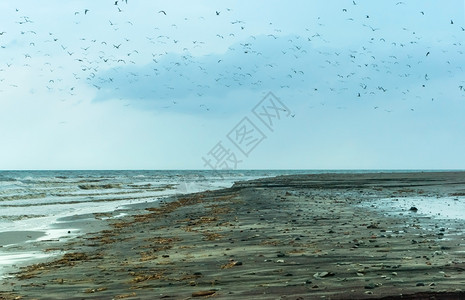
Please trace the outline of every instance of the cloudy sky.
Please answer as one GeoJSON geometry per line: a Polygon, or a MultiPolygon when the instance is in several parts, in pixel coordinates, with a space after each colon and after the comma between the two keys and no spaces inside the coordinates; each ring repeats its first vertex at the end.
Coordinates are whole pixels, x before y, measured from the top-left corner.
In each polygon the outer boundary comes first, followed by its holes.
{"type": "Polygon", "coordinates": [[[0,169],[207,169],[211,168],[264,169],[465,169],[465,1],[370,1],[366,0],[300,1],[139,1],[132,0],[70,1],[49,0],[41,2],[4,0],[0,5],[0,169]]]}

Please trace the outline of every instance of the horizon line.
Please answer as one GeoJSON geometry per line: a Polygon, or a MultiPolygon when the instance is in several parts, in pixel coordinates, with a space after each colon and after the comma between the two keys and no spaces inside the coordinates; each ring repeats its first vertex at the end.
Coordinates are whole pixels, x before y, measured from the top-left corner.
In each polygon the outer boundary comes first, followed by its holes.
{"type": "Polygon", "coordinates": [[[225,170],[203,169],[0,169],[0,172],[15,172],[38,171],[209,171],[220,172],[243,171],[432,171],[436,172],[441,171],[465,171],[465,169],[456,168],[450,169],[452,168],[415,168],[411,169],[407,168],[370,168],[366,169],[362,168],[359,169],[355,168],[346,168],[336,169],[338,168],[308,169],[304,168],[300,169],[294,168],[296,169],[279,168],[275,169],[271,168],[269,169],[231,169],[225,170]]]}

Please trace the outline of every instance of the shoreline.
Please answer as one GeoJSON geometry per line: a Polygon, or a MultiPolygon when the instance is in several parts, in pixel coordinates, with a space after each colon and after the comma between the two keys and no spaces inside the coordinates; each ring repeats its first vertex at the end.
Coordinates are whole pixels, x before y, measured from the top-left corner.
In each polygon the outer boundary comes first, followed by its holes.
{"type": "Polygon", "coordinates": [[[50,299],[73,295],[76,299],[109,298],[185,298],[210,294],[217,298],[273,299],[290,295],[304,299],[325,297],[331,299],[398,297],[406,294],[446,292],[461,295],[458,289],[465,285],[465,243],[462,234],[449,230],[444,221],[412,213],[399,216],[386,216],[369,208],[357,207],[361,202],[381,198],[424,195],[437,196],[465,191],[465,172],[434,172],[430,173],[385,173],[294,175],[259,179],[237,183],[230,188],[186,195],[128,210],[146,210],[146,212],[107,221],[109,228],[72,239],[62,245],[64,256],[44,263],[22,268],[14,278],[8,278],[1,286],[0,298],[11,299],[18,296],[40,299],[45,290],[50,299]]]}

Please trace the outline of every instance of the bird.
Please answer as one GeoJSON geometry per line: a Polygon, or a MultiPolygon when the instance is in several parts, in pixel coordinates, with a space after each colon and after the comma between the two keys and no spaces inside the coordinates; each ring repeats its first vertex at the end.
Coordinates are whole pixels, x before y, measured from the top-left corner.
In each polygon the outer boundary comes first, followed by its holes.
{"type": "Polygon", "coordinates": [[[430,53],[429,50],[426,54],[427,57],[430,53]]]}
{"type": "Polygon", "coordinates": [[[161,10],[157,13],[164,13],[162,14],[167,15],[167,13],[163,10],[161,10]]]}
{"type": "Polygon", "coordinates": [[[368,27],[374,32],[375,31],[380,30],[380,28],[373,28],[373,27],[369,25],[363,24],[363,26],[368,27]]]}
{"type": "Polygon", "coordinates": [[[216,14],[217,16],[221,14],[220,13],[219,11],[216,11],[216,14]]]}
{"type": "Polygon", "coordinates": [[[91,11],[89,9],[85,9],[84,12],[86,15],[87,13],[87,12],[91,11]]]}

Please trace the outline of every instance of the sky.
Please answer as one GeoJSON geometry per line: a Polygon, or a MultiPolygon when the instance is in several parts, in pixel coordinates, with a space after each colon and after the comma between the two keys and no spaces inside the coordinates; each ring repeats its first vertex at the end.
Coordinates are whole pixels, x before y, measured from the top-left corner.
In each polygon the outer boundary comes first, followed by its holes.
{"type": "Polygon", "coordinates": [[[4,0],[0,5],[0,170],[43,169],[419,169],[465,169],[465,1],[370,1],[366,0],[296,1],[146,1],[127,0],[77,1],[48,0],[41,2],[4,0]]]}

